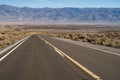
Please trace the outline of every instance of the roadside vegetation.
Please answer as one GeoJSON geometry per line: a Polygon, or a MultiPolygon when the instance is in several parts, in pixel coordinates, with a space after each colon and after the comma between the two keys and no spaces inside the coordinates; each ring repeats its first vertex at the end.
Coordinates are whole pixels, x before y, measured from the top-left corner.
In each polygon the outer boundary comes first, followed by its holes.
{"type": "Polygon", "coordinates": [[[10,45],[14,43],[28,35],[29,34],[23,31],[17,30],[0,30],[0,49],[10,45]]]}
{"type": "Polygon", "coordinates": [[[108,31],[104,32],[81,32],[83,33],[79,32],[64,32],[54,33],[54,36],[52,33],[51,36],[59,38],[64,38],[73,40],[77,41],[86,42],[93,44],[106,46],[111,47],[120,48],[120,31],[112,32],[114,31],[108,31]]]}
{"type": "Polygon", "coordinates": [[[0,25],[0,48],[2,48],[10,45],[23,38],[28,35],[33,34],[40,34],[47,35],[52,37],[63,38],[69,39],[77,41],[85,42],[97,45],[101,45],[109,47],[120,48],[120,29],[119,25],[113,25],[115,26],[111,25],[77,25],[73,24],[75,25],[69,24],[40,24],[42,25],[38,24],[20,24],[22,23],[18,24],[4,25],[0,25]]]}

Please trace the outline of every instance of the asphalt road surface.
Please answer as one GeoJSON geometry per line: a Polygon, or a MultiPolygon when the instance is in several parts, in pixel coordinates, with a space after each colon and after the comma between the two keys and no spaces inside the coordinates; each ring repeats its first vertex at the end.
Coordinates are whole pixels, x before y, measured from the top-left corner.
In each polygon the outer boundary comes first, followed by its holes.
{"type": "Polygon", "coordinates": [[[101,80],[99,79],[95,79],[96,76],[101,78],[104,80],[120,80],[120,56],[114,55],[100,51],[80,46],[74,44],[61,41],[50,38],[46,36],[40,35],[41,36],[35,35],[30,36],[28,39],[21,43],[20,43],[16,46],[10,50],[9,50],[1,55],[0,56],[1,61],[0,62],[0,80],[101,80]],[[43,40],[44,39],[52,44],[52,45],[49,44],[43,40]],[[55,47],[61,50],[61,51],[58,50],[58,51],[53,48],[55,47]],[[60,52],[64,52],[63,54],[58,53],[60,52]],[[82,66],[80,67],[79,65],[81,64],[82,66]],[[92,73],[94,74],[89,74],[92,73]]]}

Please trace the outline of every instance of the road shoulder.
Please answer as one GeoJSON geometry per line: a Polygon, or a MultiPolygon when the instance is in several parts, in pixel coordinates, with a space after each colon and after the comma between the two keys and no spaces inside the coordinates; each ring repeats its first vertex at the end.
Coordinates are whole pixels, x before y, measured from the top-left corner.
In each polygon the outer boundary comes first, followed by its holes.
{"type": "Polygon", "coordinates": [[[94,49],[101,51],[110,53],[117,54],[120,56],[120,49],[113,48],[99,45],[96,45],[88,43],[78,41],[74,41],[69,39],[59,38],[52,38],[55,39],[63,41],[74,44],[78,45],[89,48],[94,49]]]}

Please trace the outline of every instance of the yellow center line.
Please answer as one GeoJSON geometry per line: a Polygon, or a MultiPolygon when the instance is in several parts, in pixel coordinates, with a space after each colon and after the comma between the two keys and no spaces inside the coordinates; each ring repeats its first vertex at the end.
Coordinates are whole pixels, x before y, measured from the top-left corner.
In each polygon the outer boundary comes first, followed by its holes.
{"type": "Polygon", "coordinates": [[[66,57],[68,59],[76,65],[87,73],[95,79],[98,80],[102,80],[99,76],[94,73],[82,65],[69,56],[59,49],[49,42],[41,37],[39,38],[44,41],[46,41],[44,42],[48,44],[55,49],[55,51],[59,53],[62,57],[66,57]]]}

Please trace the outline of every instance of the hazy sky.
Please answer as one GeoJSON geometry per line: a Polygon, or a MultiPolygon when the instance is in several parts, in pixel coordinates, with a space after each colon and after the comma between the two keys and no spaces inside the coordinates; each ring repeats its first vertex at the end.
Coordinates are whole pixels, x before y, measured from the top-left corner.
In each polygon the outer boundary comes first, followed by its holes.
{"type": "Polygon", "coordinates": [[[22,6],[29,7],[35,7],[39,8],[46,7],[55,7],[53,8],[58,7],[56,8],[61,7],[77,7],[81,8],[86,7],[115,7],[120,8],[120,0],[0,0],[0,4],[5,4],[17,6],[24,7],[22,6]]]}

